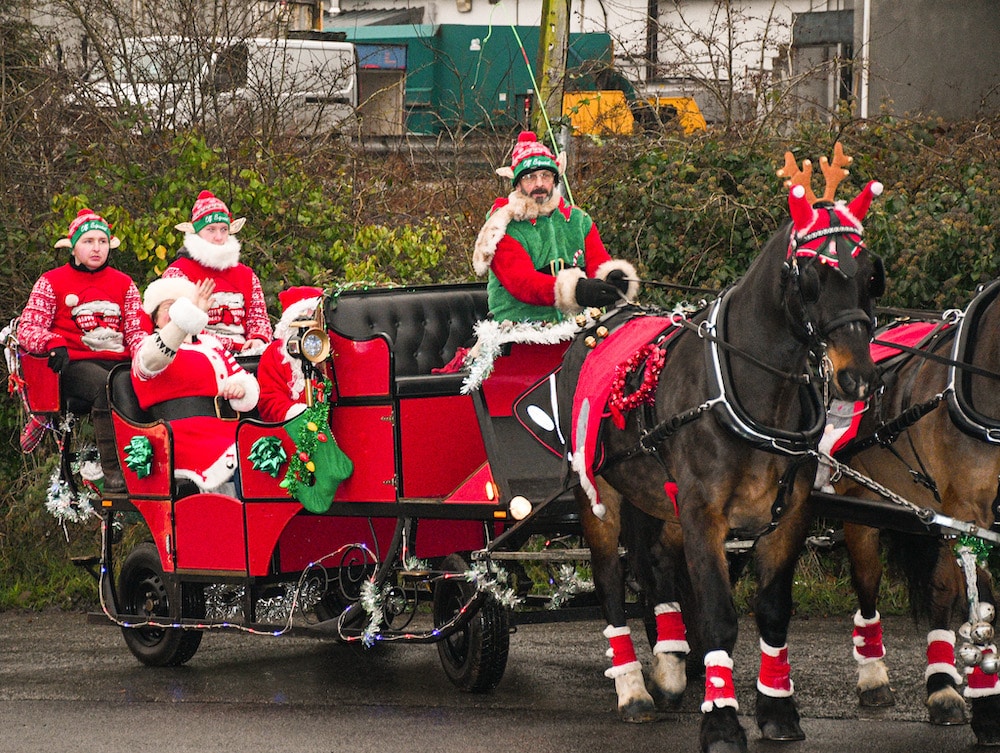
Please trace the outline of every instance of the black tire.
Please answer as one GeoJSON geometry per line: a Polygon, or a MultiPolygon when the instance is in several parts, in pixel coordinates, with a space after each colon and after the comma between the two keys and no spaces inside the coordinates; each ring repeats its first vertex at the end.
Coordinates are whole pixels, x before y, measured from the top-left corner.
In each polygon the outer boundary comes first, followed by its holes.
{"type": "MultiPolygon", "coordinates": [[[[119,612],[125,615],[135,615],[153,620],[174,621],[182,617],[201,618],[205,615],[204,589],[200,584],[180,583],[174,588],[166,581],[155,544],[144,542],[135,547],[126,558],[119,576],[119,612]],[[181,593],[179,600],[175,596],[178,589],[181,593]]],[[[128,648],[139,661],[148,666],[178,666],[190,660],[195,654],[202,640],[202,631],[181,628],[123,627],[122,632],[128,648]]]]}
{"type": "MultiPolygon", "coordinates": [[[[439,655],[446,675],[461,690],[472,693],[484,693],[493,690],[499,683],[505,671],[509,649],[509,613],[494,597],[488,597],[463,628],[437,643],[439,655]]],[[[450,621],[474,594],[474,586],[462,579],[443,579],[436,582],[433,597],[433,613],[435,627],[440,627],[450,621]]],[[[469,568],[461,556],[453,553],[443,561],[441,569],[446,572],[466,572],[469,568]]]]}

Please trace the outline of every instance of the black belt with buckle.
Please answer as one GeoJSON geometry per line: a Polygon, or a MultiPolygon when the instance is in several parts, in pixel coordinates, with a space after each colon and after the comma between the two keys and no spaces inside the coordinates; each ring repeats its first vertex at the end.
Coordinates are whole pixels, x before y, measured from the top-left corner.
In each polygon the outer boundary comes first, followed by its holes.
{"type": "Polygon", "coordinates": [[[557,276],[559,272],[560,272],[567,268],[567,265],[564,259],[556,259],[543,266],[536,269],[536,271],[553,276],[557,276]]]}
{"type": "Polygon", "coordinates": [[[216,417],[225,420],[236,420],[240,415],[233,410],[227,399],[217,397],[197,396],[179,398],[163,401],[150,407],[149,412],[157,419],[170,420],[200,416],[216,417]]]}

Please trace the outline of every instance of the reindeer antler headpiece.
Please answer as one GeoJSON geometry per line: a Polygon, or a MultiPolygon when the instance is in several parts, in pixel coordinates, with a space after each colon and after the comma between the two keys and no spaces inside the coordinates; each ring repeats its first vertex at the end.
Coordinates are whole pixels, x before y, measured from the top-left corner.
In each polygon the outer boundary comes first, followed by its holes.
{"type": "Polygon", "coordinates": [[[850,203],[835,199],[836,188],[850,174],[846,168],[854,159],[844,154],[842,145],[838,141],[834,147],[834,156],[831,164],[824,155],[820,161],[826,189],[818,200],[811,188],[812,163],[804,159],[800,170],[792,153],[786,151],[784,164],[777,172],[778,177],[786,178],[785,185],[789,187],[789,206],[793,222],[793,228],[789,244],[788,257],[818,257],[818,261],[834,267],[847,277],[852,277],[858,267],[854,260],[862,246],[863,228],[861,222],[868,210],[874,197],[882,194],[883,184],[871,180],[850,203]]]}

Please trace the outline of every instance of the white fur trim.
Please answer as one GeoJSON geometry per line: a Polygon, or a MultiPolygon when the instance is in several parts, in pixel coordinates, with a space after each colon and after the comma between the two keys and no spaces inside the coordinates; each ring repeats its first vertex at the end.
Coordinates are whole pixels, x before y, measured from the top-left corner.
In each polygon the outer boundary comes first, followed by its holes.
{"type": "Polygon", "coordinates": [[[286,340],[292,332],[291,324],[296,321],[302,319],[312,318],[318,305],[319,305],[322,297],[313,297],[297,301],[289,306],[282,314],[274,329],[274,339],[286,340]]]}
{"type": "Polygon", "coordinates": [[[685,640],[659,640],[654,645],[652,649],[653,654],[673,653],[686,654],[690,652],[690,648],[689,643],[685,640]]]}
{"type": "Polygon", "coordinates": [[[196,484],[202,492],[208,492],[231,480],[237,465],[237,454],[234,442],[214,463],[205,470],[203,475],[187,469],[175,469],[175,477],[190,480],[196,484]]]}
{"type": "Polygon", "coordinates": [[[481,320],[474,325],[477,341],[466,361],[470,368],[469,374],[464,381],[461,392],[468,395],[480,386],[492,373],[494,362],[500,355],[503,345],[510,343],[553,344],[573,339],[580,329],[572,320],[554,323],[497,321],[492,320],[481,320]]]}
{"type": "MultiPolygon", "coordinates": [[[[170,320],[188,335],[196,335],[204,329],[209,319],[208,313],[202,310],[194,303],[186,297],[178,297],[169,308],[170,320]]],[[[188,282],[183,278],[169,278],[166,282],[188,282]]]]}
{"type": "Polygon", "coordinates": [[[540,205],[515,189],[508,197],[508,203],[494,211],[486,221],[478,234],[473,253],[473,269],[478,276],[486,276],[492,262],[497,246],[506,233],[507,226],[510,222],[534,219],[540,216],[547,216],[557,209],[561,198],[556,192],[550,201],[540,205]]]}
{"type": "Polygon", "coordinates": [[[616,627],[609,624],[604,630],[603,633],[604,637],[610,639],[614,637],[620,637],[626,635],[631,635],[631,631],[628,626],[616,627]]]}
{"type": "Polygon", "coordinates": [[[927,643],[928,647],[932,642],[942,641],[954,646],[956,640],[954,631],[943,629],[936,629],[928,632],[927,637],[927,643]]]}
{"type": "Polygon", "coordinates": [[[759,646],[762,654],[765,654],[771,657],[778,657],[782,651],[787,650],[787,643],[780,647],[775,648],[768,644],[761,638],[759,641],[759,646]]]}
{"type": "Polygon", "coordinates": [[[193,233],[186,233],[183,246],[194,260],[206,267],[221,271],[234,267],[239,263],[241,246],[239,240],[230,235],[224,244],[216,245],[193,233]]]}
{"type": "Polygon", "coordinates": [[[944,674],[949,676],[954,681],[956,685],[960,685],[964,681],[961,675],[957,670],[955,666],[947,663],[936,663],[927,665],[924,675],[925,681],[935,674],[944,674]]]}
{"type": "Polygon", "coordinates": [[[612,259],[599,265],[595,273],[595,277],[599,279],[606,280],[609,274],[615,270],[621,270],[629,281],[627,290],[624,294],[629,302],[634,301],[639,291],[639,287],[638,274],[635,268],[630,262],[620,259],[612,259]]]}
{"type": "Polygon", "coordinates": [[[555,305],[563,314],[574,315],[580,312],[583,308],[576,299],[576,287],[578,282],[586,276],[585,271],[577,267],[570,267],[562,270],[555,276],[554,289],[555,305]]]}
{"type": "Polygon", "coordinates": [[[193,281],[181,276],[175,277],[161,277],[148,284],[144,292],[142,305],[145,312],[152,317],[157,307],[166,300],[175,300],[186,299],[193,301],[197,294],[197,287],[193,281]]]}
{"type": "Polygon", "coordinates": [[[246,372],[240,372],[227,377],[224,381],[224,386],[235,384],[242,385],[245,391],[244,397],[240,398],[233,398],[229,400],[230,404],[234,410],[241,413],[245,413],[251,411],[257,404],[259,397],[259,386],[254,376],[246,372]]]}
{"type": "MultiPolygon", "coordinates": [[[[792,696],[794,692],[794,682],[789,678],[789,690],[778,689],[768,686],[763,683],[758,676],[756,685],[758,690],[763,694],[769,697],[779,698],[792,696]]],[[[761,637],[759,644],[761,654],[773,658],[777,658],[781,652],[787,650],[787,643],[780,647],[776,648],[769,645],[761,637]]]]}
{"type": "Polygon", "coordinates": [[[869,619],[864,618],[859,610],[857,610],[854,616],[853,622],[856,627],[867,627],[878,623],[882,620],[880,614],[877,610],[873,618],[869,619]]]}
{"type": "Polygon", "coordinates": [[[304,403],[296,403],[289,407],[284,417],[284,421],[289,421],[305,411],[307,407],[304,403]]]}
{"type": "Polygon", "coordinates": [[[719,666],[732,669],[734,665],[732,659],[726,651],[722,650],[714,650],[705,654],[704,661],[704,666],[719,666]]]}
{"type": "Polygon", "coordinates": [[[654,606],[654,615],[679,612],[682,611],[678,602],[664,602],[654,606]]]}
{"type": "Polygon", "coordinates": [[[622,665],[609,667],[604,673],[606,677],[614,679],[622,676],[634,671],[639,671],[641,674],[641,664],[638,660],[622,665]]]}

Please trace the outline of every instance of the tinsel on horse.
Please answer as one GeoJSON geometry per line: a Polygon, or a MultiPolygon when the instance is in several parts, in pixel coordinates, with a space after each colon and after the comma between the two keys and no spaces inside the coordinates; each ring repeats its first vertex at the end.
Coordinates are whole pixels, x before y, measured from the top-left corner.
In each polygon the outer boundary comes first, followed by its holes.
{"type": "Polygon", "coordinates": [[[754,612],[762,641],[756,715],[763,736],[768,739],[803,738],[794,701],[787,645],[793,571],[808,532],[810,487],[816,470],[815,451],[825,423],[825,389],[846,400],[866,400],[877,376],[869,351],[874,301],[883,281],[880,261],[863,244],[861,222],[882,185],[871,181],[849,204],[833,198],[849,160],[837,145],[833,163],[822,160],[827,190],[820,200],[811,192],[811,164],[799,169],[790,153],[779,175],[788,178],[791,219],[770,239],[743,278],[706,308],[690,317],[624,306],[579,336],[569,349],[559,374],[560,423],[571,430],[570,450],[581,484],[578,495],[597,591],[608,624],[606,629],[620,715],[629,722],[653,719],[656,707],[673,705],[683,693],[689,640],[703,656],[705,675],[701,748],[711,752],[747,750],[731,673],[738,617],[732,597],[726,542],[733,535],[752,540],[759,586],[754,612]],[[624,571],[618,543],[624,543],[647,607],[646,624],[653,648],[651,691],[647,691],[625,618],[624,571]],[[645,337],[631,338],[632,328],[643,328],[645,337]]]}

